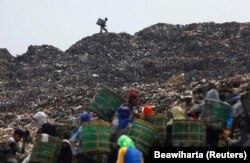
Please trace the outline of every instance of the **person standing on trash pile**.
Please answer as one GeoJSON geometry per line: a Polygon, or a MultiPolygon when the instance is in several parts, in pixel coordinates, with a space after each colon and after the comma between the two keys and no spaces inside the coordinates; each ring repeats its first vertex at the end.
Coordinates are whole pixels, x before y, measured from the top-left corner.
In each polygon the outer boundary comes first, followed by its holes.
{"type": "Polygon", "coordinates": [[[117,117],[112,121],[111,126],[111,152],[108,157],[108,162],[111,163],[116,162],[117,158],[118,151],[119,149],[117,146],[117,141],[120,136],[125,134],[125,135],[127,134],[129,130],[132,125],[132,110],[127,106],[123,105],[119,107],[116,114],[117,114],[117,117]]]}
{"type": "Polygon", "coordinates": [[[166,127],[166,130],[168,137],[166,144],[168,146],[172,146],[172,128],[174,120],[185,120],[186,118],[185,110],[183,109],[179,106],[175,106],[171,108],[170,108],[167,113],[168,115],[169,120],[166,127]]]}
{"type": "MultiPolygon", "coordinates": [[[[43,112],[40,111],[36,113],[33,117],[33,118],[36,122],[39,128],[38,127],[37,134],[46,134],[50,136],[57,137],[58,135],[56,131],[56,130],[55,126],[54,126],[48,122],[48,115],[43,112]]],[[[22,163],[28,163],[30,159],[30,156],[32,155],[28,155],[23,161],[22,163]]]]}
{"type": "Polygon", "coordinates": [[[117,163],[143,163],[143,157],[142,152],[135,148],[135,146],[133,140],[126,135],[122,135],[118,140],[118,142],[117,143],[120,148],[118,154],[118,156],[117,163]]]}
{"type": "Polygon", "coordinates": [[[126,134],[134,118],[134,117],[139,118],[142,116],[140,114],[135,112],[134,107],[138,105],[139,103],[139,94],[135,91],[133,90],[129,92],[128,97],[128,102],[121,105],[117,110],[111,124],[111,152],[109,156],[108,157],[108,162],[111,163],[115,163],[117,159],[118,148],[116,142],[118,138],[121,134],[126,134]]]}
{"type": "Polygon", "coordinates": [[[192,112],[197,112],[199,115],[199,119],[203,119],[205,115],[204,116],[205,112],[205,100],[210,100],[221,101],[219,95],[219,93],[217,89],[212,88],[212,89],[209,90],[206,94],[205,98],[202,102],[201,104],[195,106],[191,111],[192,112]]]}
{"type": "MultiPolygon", "coordinates": [[[[128,97],[128,102],[125,103],[121,105],[118,109],[119,111],[119,108],[123,106],[127,106],[130,110],[132,115],[132,120],[135,116],[135,118],[141,118],[142,116],[142,114],[138,113],[136,109],[135,111],[135,107],[138,106],[139,102],[140,98],[139,100],[139,96],[138,92],[137,92],[133,90],[129,92],[128,97]]],[[[116,112],[113,119],[117,119],[118,117],[118,115],[117,110],[116,112]]]]}
{"type": "Polygon", "coordinates": [[[117,111],[117,116],[118,118],[113,120],[111,127],[111,140],[112,142],[116,142],[119,137],[124,134],[128,134],[127,133],[132,124],[132,112],[128,106],[124,106],[122,105],[117,111]]]}
{"type": "MultiPolygon", "coordinates": [[[[217,89],[212,88],[212,89],[208,91],[204,100],[201,104],[192,109],[192,112],[198,113],[199,115],[199,119],[203,120],[205,115],[205,100],[210,100],[221,101],[219,97],[219,93],[217,89]]],[[[218,129],[212,128],[214,127],[207,126],[206,135],[206,141],[208,146],[213,147],[217,147],[218,145],[219,140],[219,136],[222,131],[218,129]]]]}
{"type": "Polygon", "coordinates": [[[151,119],[154,114],[154,106],[150,105],[145,105],[142,109],[142,114],[141,118],[146,121],[148,122],[152,122],[152,119],[151,119]]]}
{"type": "Polygon", "coordinates": [[[126,104],[124,104],[124,106],[128,106],[131,110],[132,111],[132,115],[137,118],[140,118],[141,116],[142,115],[138,113],[135,109],[135,107],[139,104],[139,100],[140,101],[138,92],[134,91],[130,91],[128,99],[128,103],[126,104]]]}
{"type": "Polygon", "coordinates": [[[151,105],[145,105],[142,109],[142,115],[145,117],[143,118],[147,117],[155,115],[154,114],[154,107],[151,105]]]}
{"type": "Polygon", "coordinates": [[[93,156],[87,155],[82,152],[82,148],[83,148],[81,143],[82,135],[82,131],[83,127],[82,125],[87,122],[91,121],[92,118],[91,117],[89,113],[85,112],[83,112],[80,116],[80,126],[78,127],[70,138],[70,143],[71,141],[73,150],[73,154],[76,158],[78,163],[88,162],[89,163],[93,163],[95,162],[93,156]],[[75,145],[78,143],[78,146],[75,145]]]}
{"type": "MultiPolygon", "coordinates": [[[[234,104],[232,107],[232,112],[233,122],[230,135],[231,140],[233,139],[234,135],[236,129],[239,128],[240,132],[240,134],[241,138],[239,142],[236,142],[231,145],[232,146],[238,146],[249,147],[250,145],[250,117],[245,109],[242,105],[242,96],[238,95],[239,96],[235,96],[234,104]]],[[[250,93],[248,90],[248,94],[250,93]]]]}
{"type": "Polygon", "coordinates": [[[46,114],[43,112],[40,111],[36,113],[33,117],[39,127],[38,132],[37,130],[37,134],[47,134],[51,136],[55,136],[54,137],[58,136],[56,132],[56,130],[55,126],[51,125],[48,121],[48,117],[47,114],[46,114]]]}
{"type": "Polygon", "coordinates": [[[176,120],[185,120],[186,118],[185,114],[185,110],[183,109],[179,106],[174,106],[174,107],[169,109],[170,116],[170,120],[169,123],[171,123],[171,121],[176,120]]]}
{"type": "Polygon", "coordinates": [[[192,113],[191,111],[196,105],[193,101],[193,94],[191,90],[186,90],[184,93],[184,101],[181,105],[180,103],[180,107],[184,110],[185,114],[185,119],[198,119],[198,114],[195,114],[195,112],[192,113]]]}
{"type": "Polygon", "coordinates": [[[7,145],[9,148],[10,146],[11,153],[9,157],[8,157],[6,162],[9,163],[18,163],[16,156],[17,153],[21,153],[23,154],[25,150],[25,147],[26,143],[24,138],[22,142],[22,148],[19,144],[19,143],[22,139],[24,135],[24,131],[20,129],[15,129],[12,137],[8,140],[7,145]]]}
{"type": "Polygon", "coordinates": [[[114,126],[118,126],[118,123],[116,122],[120,121],[121,117],[125,115],[125,119],[127,118],[126,116],[130,116],[129,117],[130,122],[132,122],[134,118],[141,118],[142,116],[143,115],[139,113],[135,110],[134,106],[135,108],[139,103],[139,94],[135,91],[130,91],[128,95],[128,103],[122,104],[118,109],[116,112],[112,122],[113,127],[114,126]],[[123,113],[127,112],[126,113],[126,114],[123,113]]]}
{"type": "Polygon", "coordinates": [[[73,155],[70,142],[69,140],[71,133],[70,131],[64,131],[66,132],[63,132],[62,136],[61,134],[60,136],[62,140],[62,145],[58,160],[57,159],[57,163],[72,163],[72,159],[73,159],[72,157],[73,155]]]}
{"type": "Polygon", "coordinates": [[[228,117],[227,115],[226,125],[222,132],[221,132],[219,136],[219,140],[218,145],[219,147],[228,146],[227,139],[227,137],[229,137],[232,125],[233,120],[232,115],[232,107],[226,100],[226,95],[224,91],[219,91],[219,98],[221,101],[222,102],[227,106],[228,106],[229,110],[228,117]]]}
{"type": "Polygon", "coordinates": [[[104,29],[105,33],[109,32],[108,31],[106,28],[107,25],[106,24],[108,20],[108,18],[106,18],[105,17],[104,22],[101,26],[100,24],[100,32],[101,34],[104,29]]]}

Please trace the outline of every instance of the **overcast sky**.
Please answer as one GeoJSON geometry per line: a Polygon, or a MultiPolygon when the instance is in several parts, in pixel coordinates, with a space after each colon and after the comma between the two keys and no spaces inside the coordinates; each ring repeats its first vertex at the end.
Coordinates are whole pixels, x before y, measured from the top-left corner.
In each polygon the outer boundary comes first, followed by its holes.
{"type": "Polygon", "coordinates": [[[107,23],[109,31],[118,33],[122,32],[126,32],[132,35],[142,29],[157,23],[184,24],[204,22],[212,21],[219,23],[235,21],[240,22],[250,22],[250,0],[0,0],[0,48],[7,48],[12,55],[21,54],[25,53],[29,45],[38,45],[47,44],[55,46],[64,51],[70,47],[70,46],[84,37],[92,35],[99,32],[100,28],[96,24],[97,19],[106,17],[109,19],[107,23]]]}

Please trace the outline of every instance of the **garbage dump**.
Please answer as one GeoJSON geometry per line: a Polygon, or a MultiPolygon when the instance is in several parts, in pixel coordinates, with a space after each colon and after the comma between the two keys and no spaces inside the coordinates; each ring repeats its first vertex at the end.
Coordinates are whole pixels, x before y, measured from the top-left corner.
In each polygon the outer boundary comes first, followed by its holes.
{"type": "Polygon", "coordinates": [[[90,106],[103,86],[108,87],[123,99],[127,99],[127,93],[131,90],[136,90],[140,96],[140,104],[137,108],[139,112],[143,105],[148,104],[155,106],[155,113],[167,115],[168,109],[183,102],[183,93],[187,90],[193,90],[195,97],[195,103],[199,104],[212,85],[228,93],[237,92],[242,93],[249,87],[250,79],[250,24],[232,22],[220,24],[209,22],[207,23],[197,23],[185,25],[175,25],[159,23],[144,29],[132,35],[125,33],[118,33],[96,34],[82,39],[74,44],[68,49],[64,51],[50,45],[30,46],[25,54],[14,57],[5,49],[0,49],[0,140],[4,142],[13,128],[29,129],[34,136],[37,128],[32,118],[33,114],[38,111],[44,111],[49,117],[51,123],[58,125],[76,125],[80,114],[84,111],[91,112],[90,106]]]}

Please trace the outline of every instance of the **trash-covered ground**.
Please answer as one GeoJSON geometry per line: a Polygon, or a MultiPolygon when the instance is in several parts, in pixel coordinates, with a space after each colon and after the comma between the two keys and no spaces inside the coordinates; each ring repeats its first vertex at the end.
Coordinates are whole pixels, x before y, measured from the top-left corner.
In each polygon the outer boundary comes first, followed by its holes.
{"type": "Polygon", "coordinates": [[[11,56],[7,49],[0,49],[0,130],[8,130],[13,127],[22,127],[20,128],[36,131],[36,126],[30,117],[37,111],[45,111],[49,116],[52,123],[61,124],[68,124],[73,123],[78,114],[84,110],[88,110],[91,102],[97,94],[102,85],[107,86],[126,99],[127,92],[132,89],[136,90],[140,93],[141,99],[141,106],[148,104],[156,105],[156,112],[163,112],[167,109],[181,100],[181,96],[184,91],[188,89],[196,91],[200,96],[205,93],[211,83],[216,85],[221,88],[226,87],[232,88],[232,80],[239,76],[242,83],[242,87],[238,88],[241,92],[247,87],[250,82],[250,24],[231,23],[217,24],[211,22],[209,23],[194,24],[184,25],[157,24],[144,29],[134,34],[133,36],[125,33],[119,33],[95,34],[92,36],[84,38],[73,45],[69,49],[64,52],[55,47],[49,45],[35,46],[30,46],[25,54],[15,57],[11,56]]]}

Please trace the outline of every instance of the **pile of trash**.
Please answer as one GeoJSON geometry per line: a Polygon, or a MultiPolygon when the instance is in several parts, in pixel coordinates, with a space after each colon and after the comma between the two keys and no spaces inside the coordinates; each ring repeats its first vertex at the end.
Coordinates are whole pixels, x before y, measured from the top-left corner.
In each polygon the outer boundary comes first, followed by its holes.
{"type": "Polygon", "coordinates": [[[181,97],[183,92],[188,89],[205,93],[209,88],[209,84],[213,83],[219,87],[224,86],[230,86],[231,81],[236,77],[240,78],[244,87],[250,83],[250,24],[233,22],[220,24],[211,22],[207,23],[203,23],[184,25],[156,24],[131,35],[124,33],[113,33],[97,34],[84,38],[73,45],[69,49],[64,52],[57,48],[49,45],[35,46],[30,46],[25,54],[15,57],[12,56],[7,49],[0,49],[0,117],[0,128],[10,128],[17,125],[24,125],[28,128],[33,125],[31,117],[36,111],[45,111],[55,123],[61,124],[73,122],[83,110],[89,110],[89,107],[94,98],[98,93],[99,88],[104,85],[110,88],[126,99],[127,92],[131,89],[135,89],[140,93],[142,105],[147,104],[155,105],[157,112],[165,112],[166,109],[181,101],[181,97]]]}

